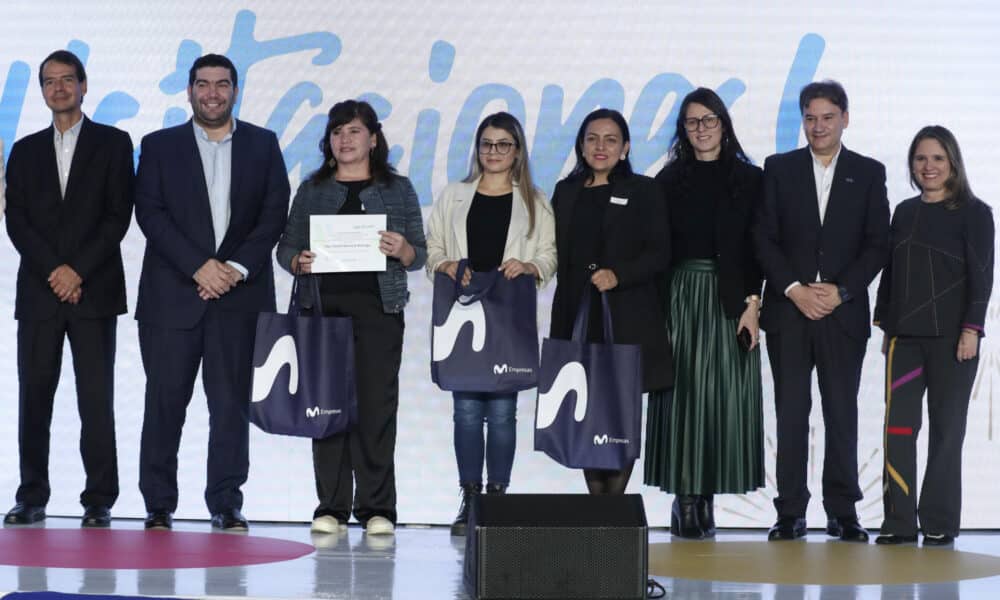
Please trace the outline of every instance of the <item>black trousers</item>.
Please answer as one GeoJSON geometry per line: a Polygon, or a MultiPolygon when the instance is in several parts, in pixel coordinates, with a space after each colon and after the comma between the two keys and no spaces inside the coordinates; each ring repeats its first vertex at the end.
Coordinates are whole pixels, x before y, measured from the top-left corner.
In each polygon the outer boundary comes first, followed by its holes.
{"type": "Polygon", "coordinates": [[[116,345],[116,316],[98,319],[82,319],[71,316],[71,307],[61,307],[56,317],[45,320],[18,320],[17,357],[19,384],[19,411],[18,434],[21,481],[16,493],[16,501],[44,507],[50,498],[49,472],[50,430],[54,405],[54,396],[60,376],[64,337],[69,339],[75,375],[78,408],[81,422],[80,451],[86,475],[85,487],[79,499],[84,506],[100,505],[111,507],[119,496],[119,489],[114,418],[114,368],[116,345]]]}
{"type": "Polygon", "coordinates": [[[916,535],[918,517],[923,532],[958,536],[960,527],[962,452],[970,397],[980,357],[961,362],[956,359],[958,335],[931,338],[897,337],[891,339],[886,358],[886,410],[884,448],[885,459],[884,480],[884,511],[883,532],[904,535],[916,535]],[[916,440],[922,425],[922,401],[926,389],[929,431],[927,462],[917,506],[917,463],[916,440]]]}
{"type": "Polygon", "coordinates": [[[776,468],[778,495],[774,502],[779,517],[804,517],[810,496],[807,479],[809,449],[809,416],[812,404],[811,390],[813,368],[817,374],[825,426],[825,441],[822,483],[824,509],[829,517],[856,517],[855,503],[863,497],[858,482],[857,441],[857,398],[864,354],[867,340],[854,338],[846,334],[830,316],[814,322],[796,312],[795,318],[783,323],[779,332],[766,334],[766,343],[774,380],[777,434],[776,468]]]}
{"type": "Polygon", "coordinates": [[[139,341],[146,378],[145,408],[140,449],[140,469],[139,486],[148,512],[176,510],[178,499],[177,471],[179,446],[187,409],[200,364],[209,415],[209,434],[205,499],[210,514],[243,507],[243,496],[240,488],[247,480],[249,461],[249,408],[253,345],[256,328],[256,313],[219,311],[211,302],[203,318],[192,330],[173,329],[146,322],[139,322],[139,341]]]}
{"type": "Polygon", "coordinates": [[[381,299],[373,293],[358,292],[322,295],[324,315],[351,317],[353,321],[355,348],[355,371],[358,401],[357,423],[354,429],[344,433],[313,441],[313,461],[319,504],[313,516],[331,515],[345,522],[352,513],[359,522],[364,523],[373,516],[382,516],[395,523],[397,518],[394,465],[399,389],[398,375],[401,362],[404,322],[403,313],[387,314],[383,312],[381,299]]]}

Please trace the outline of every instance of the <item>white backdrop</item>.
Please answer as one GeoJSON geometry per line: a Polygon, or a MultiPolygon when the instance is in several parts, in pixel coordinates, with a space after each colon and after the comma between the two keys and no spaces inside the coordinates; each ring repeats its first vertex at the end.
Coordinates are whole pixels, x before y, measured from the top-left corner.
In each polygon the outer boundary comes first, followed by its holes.
{"type": "MultiPolygon", "coordinates": [[[[911,137],[925,123],[949,126],[961,142],[973,188],[987,202],[1000,200],[1000,186],[988,162],[996,141],[991,125],[1000,88],[995,75],[1000,9],[988,2],[829,3],[716,1],[694,4],[535,1],[531,3],[391,2],[255,1],[90,2],[5,2],[0,28],[0,131],[7,150],[20,137],[47,126],[50,118],[37,87],[37,63],[55,48],[69,47],[87,62],[89,91],[83,108],[93,118],[128,130],[137,148],[142,135],[187,118],[186,75],[193,58],[205,52],[226,52],[241,70],[239,117],[277,131],[294,186],[320,161],[317,146],[330,104],[361,95],[377,106],[399,170],[412,178],[426,206],[444,185],[465,174],[474,129],[483,114],[506,108],[525,124],[537,180],[547,193],[572,164],[572,139],[583,115],[599,105],[622,109],[633,132],[633,165],[652,176],[662,165],[681,96],[698,85],[717,89],[731,108],[738,136],[758,164],[769,154],[802,145],[796,100],[799,87],[812,79],[838,78],[850,94],[851,122],[844,143],[887,164],[891,204],[911,196],[904,157],[911,137]]],[[[457,476],[452,451],[451,398],[428,381],[430,285],[422,273],[411,274],[396,456],[400,520],[434,524],[450,521],[457,506],[457,476]]],[[[308,521],[315,502],[309,441],[269,436],[253,429],[245,511],[250,519],[308,521]]],[[[1000,528],[995,499],[1000,491],[993,390],[999,359],[990,336],[986,341],[970,413],[965,458],[963,525],[1000,528]]],[[[114,514],[135,517],[144,514],[137,483],[144,380],[138,353],[135,322],[129,314],[119,320],[116,414],[122,493],[114,514]]],[[[17,388],[13,310],[17,256],[5,235],[0,243],[0,445],[0,502],[12,500],[17,484],[17,388]]],[[[869,345],[860,398],[861,517],[867,527],[881,523],[882,361],[875,336],[869,345]]],[[[71,363],[67,352],[53,426],[50,514],[79,514],[78,498],[83,482],[71,363]]],[[[521,393],[513,492],[584,492],[583,478],[531,450],[534,392],[521,393]]],[[[190,407],[180,454],[181,498],[177,517],[203,518],[207,416],[200,388],[190,407]]],[[[768,486],[752,494],[719,498],[719,523],[724,526],[763,526],[772,522],[774,431],[771,377],[765,356],[764,393],[768,486]]],[[[819,486],[824,432],[817,406],[812,421],[810,521],[822,524],[819,486]]],[[[134,224],[123,243],[131,309],[134,305],[144,239],[134,224]]],[[[650,524],[667,524],[670,496],[641,485],[641,462],[628,491],[644,493],[650,524]]],[[[551,288],[539,302],[540,328],[546,332],[551,288]]],[[[279,307],[287,303],[288,278],[279,273],[279,307]]],[[[998,326],[996,305],[991,303],[988,335],[998,326]]]]}

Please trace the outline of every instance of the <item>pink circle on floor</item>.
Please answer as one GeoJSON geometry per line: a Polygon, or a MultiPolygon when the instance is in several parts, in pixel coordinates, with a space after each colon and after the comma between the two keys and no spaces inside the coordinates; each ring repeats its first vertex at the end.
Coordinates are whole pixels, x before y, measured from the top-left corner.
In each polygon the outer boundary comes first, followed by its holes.
{"type": "Polygon", "coordinates": [[[0,530],[0,564],[18,566],[96,569],[156,569],[221,567],[278,562],[298,558],[314,551],[314,546],[301,543],[264,537],[222,533],[88,529],[25,528],[0,530]]]}

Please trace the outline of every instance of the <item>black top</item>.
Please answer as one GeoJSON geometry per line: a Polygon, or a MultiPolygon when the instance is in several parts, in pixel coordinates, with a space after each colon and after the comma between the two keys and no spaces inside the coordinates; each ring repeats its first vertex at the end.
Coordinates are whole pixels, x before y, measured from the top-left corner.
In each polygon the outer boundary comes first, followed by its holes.
{"type": "Polygon", "coordinates": [[[890,336],[956,336],[964,326],[982,332],[992,285],[994,234],[994,225],[991,211],[985,203],[975,199],[956,209],[949,209],[943,202],[927,203],[916,197],[900,203],[893,214],[890,233],[892,253],[890,263],[882,273],[874,316],[876,323],[890,336]]]}
{"type": "Polygon", "coordinates": [[[513,197],[512,192],[496,196],[485,195],[477,191],[474,195],[466,222],[466,229],[468,244],[469,261],[474,271],[488,271],[497,269],[502,262],[511,216],[513,197]]]}
{"type": "MultiPolygon", "coordinates": [[[[320,277],[320,288],[321,296],[333,295],[338,293],[359,292],[379,294],[378,282],[374,272],[347,272],[345,273],[323,273],[320,277]]],[[[360,198],[360,193],[372,183],[371,179],[357,181],[337,181],[348,189],[346,200],[337,214],[342,215],[361,215],[366,213],[360,198]]]]}
{"type": "MultiPolygon", "coordinates": [[[[557,283],[552,303],[550,338],[569,340],[583,290],[596,289],[589,282],[589,265],[611,269],[617,277],[618,285],[607,293],[615,344],[640,344],[643,364],[643,389],[647,391],[668,388],[672,383],[672,358],[664,311],[656,286],[659,275],[669,267],[670,234],[660,189],[652,179],[638,174],[614,180],[610,189],[585,188],[583,177],[570,177],[557,183],[552,197],[558,258],[557,283]]],[[[591,292],[593,310],[589,325],[589,334],[604,339],[596,313],[600,304],[599,294],[591,292]]]]}
{"type": "Polygon", "coordinates": [[[568,299],[574,319],[584,292],[588,288],[592,296],[588,324],[588,342],[603,342],[600,296],[590,279],[594,272],[602,267],[601,260],[603,249],[603,229],[605,212],[612,194],[612,186],[608,184],[582,188],[572,216],[572,222],[569,243],[569,253],[566,259],[568,266],[568,299]]]}
{"type": "MultiPolygon", "coordinates": [[[[762,189],[762,169],[740,160],[735,160],[728,167],[718,162],[699,162],[683,163],[679,161],[669,162],[656,177],[663,190],[669,210],[668,224],[671,228],[671,236],[682,235],[689,239],[695,238],[687,230],[700,231],[701,244],[713,244],[714,256],[718,264],[719,299],[728,318],[739,318],[746,308],[745,297],[761,293],[763,278],[753,246],[751,228],[754,214],[760,204],[762,189]],[[682,226],[675,225],[675,219],[685,219],[688,223],[682,226]],[[714,205],[711,210],[704,206],[706,200],[714,205]]],[[[697,252],[688,244],[671,244],[675,254],[688,248],[685,258],[708,256],[705,252],[697,252]]]]}
{"type": "Polygon", "coordinates": [[[688,259],[716,258],[716,212],[728,194],[725,174],[719,161],[694,161],[689,177],[688,188],[684,194],[674,194],[668,197],[671,232],[672,250],[671,255],[674,263],[688,259]]]}

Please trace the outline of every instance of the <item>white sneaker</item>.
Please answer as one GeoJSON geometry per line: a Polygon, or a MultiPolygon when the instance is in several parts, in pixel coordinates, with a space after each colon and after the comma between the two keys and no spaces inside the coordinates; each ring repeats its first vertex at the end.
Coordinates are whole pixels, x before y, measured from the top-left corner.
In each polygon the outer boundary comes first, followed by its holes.
{"type": "Polygon", "coordinates": [[[323,534],[336,533],[347,528],[346,524],[340,522],[334,517],[330,515],[323,515],[314,519],[311,524],[310,531],[316,533],[325,533],[323,534]]]}
{"type": "Polygon", "coordinates": [[[394,524],[386,518],[381,516],[374,516],[367,521],[366,528],[366,533],[372,535],[394,535],[394,524]]]}

